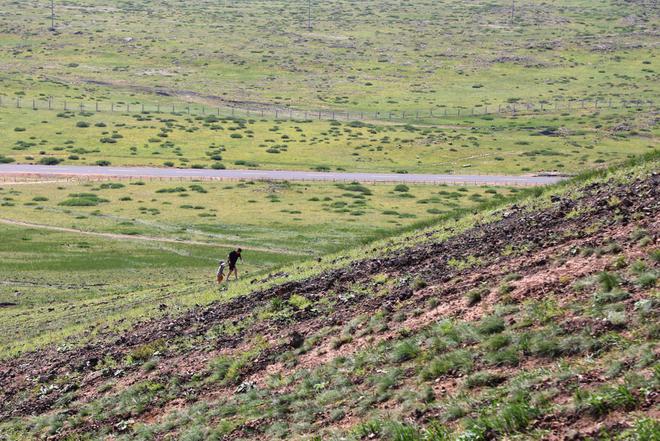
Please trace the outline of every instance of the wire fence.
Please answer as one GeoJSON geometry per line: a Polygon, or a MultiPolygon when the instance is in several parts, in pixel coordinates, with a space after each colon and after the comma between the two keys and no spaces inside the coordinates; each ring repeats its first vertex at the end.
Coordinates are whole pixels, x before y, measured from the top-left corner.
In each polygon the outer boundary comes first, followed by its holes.
{"type": "Polygon", "coordinates": [[[361,111],[317,110],[305,110],[289,108],[278,108],[271,106],[211,106],[189,103],[164,103],[87,101],[46,98],[9,97],[0,95],[0,107],[39,110],[47,110],[63,112],[141,114],[168,114],[176,116],[187,116],[203,117],[212,121],[216,118],[270,118],[286,120],[375,121],[429,121],[473,116],[524,115],[594,111],[610,109],[624,109],[642,112],[658,112],[653,100],[616,100],[611,98],[600,100],[574,99],[565,101],[511,102],[495,105],[488,105],[469,107],[446,107],[424,110],[408,110],[365,112],[361,111]]]}

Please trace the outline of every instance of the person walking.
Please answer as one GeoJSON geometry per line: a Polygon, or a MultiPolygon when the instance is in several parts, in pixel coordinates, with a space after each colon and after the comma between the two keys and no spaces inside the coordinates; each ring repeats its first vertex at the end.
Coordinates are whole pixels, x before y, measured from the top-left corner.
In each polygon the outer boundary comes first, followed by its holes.
{"type": "Polygon", "coordinates": [[[237,263],[239,259],[243,261],[241,254],[242,250],[240,247],[235,250],[230,252],[228,256],[228,260],[229,270],[227,276],[227,283],[229,283],[230,277],[233,272],[235,276],[235,280],[239,280],[238,279],[237,263]]]}

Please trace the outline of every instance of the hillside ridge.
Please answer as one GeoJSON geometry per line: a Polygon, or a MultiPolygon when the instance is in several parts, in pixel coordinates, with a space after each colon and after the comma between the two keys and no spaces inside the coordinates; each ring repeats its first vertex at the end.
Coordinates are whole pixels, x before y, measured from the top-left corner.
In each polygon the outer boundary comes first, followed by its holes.
{"type": "MultiPolygon", "coordinates": [[[[411,352],[366,369],[371,375],[388,378],[390,365],[415,364],[396,368],[395,384],[432,395],[410,413],[407,403],[389,397],[373,402],[375,412],[360,409],[359,399],[344,403],[341,414],[322,410],[298,433],[293,410],[282,413],[271,409],[307,377],[338,362],[387,345],[387,354],[448,320],[485,327],[490,319],[498,329],[475,332],[478,336],[458,344],[459,351],[480,347],[505,330],[515,342],[523,305],[552,300],[560,311],[554,318],[567,339],[585,330],[596,340],[609,333],[620,332],[634,340],[646,324],[630,319],[622,324],[563,309],[569,301],[581,305],[588,297],[574,289],[576,282],[618,269],[616,261],[631,263],[642,259],[651,272],[655,262],[644,257],[657,245],[660,174],[646,171],[640,178],[631,172],[626,183],[610,178],[582,185],[575,191],[553,193],[547,206],[518,204],[497,210],[494,221],[483,222],[441,241],[433,238],[442,225],[422,232],[427,237],[422,243],[390,251],[385,248],[381,257],[354,261],[350,265],[207,306],[194,308],[180,316],[157,319],[135,325],[129,333],[100,335],[88,345],[70,350],[48,347],[0,363],[0,421],[28,421],[55,415],[59,423],[48,439],[68,439],[90,435],[137,436],[137,431],[153,427],[161,440],[179,436],[188,423],[166,429],[167,418],[200,403],[240,403],[248,392],[264,399],[257,414],[234,412],[235,422],[215,431],[217,439],[271,439],[279,432],[295,439],[347,430],[357,438],[397,439],[390,428],[374,426],[359,435],[369,417],[399,414],[409,427],[426,437],[423,427],[438,419],[454,430],[473,430],[471,425],[446,418],[448,408],[431,404],[457,393],[472,369],[460,367],[427,373],[447,348],[434,356],[421,340],[411,344],[411,352]],[[149,399],[139,408],[116,406],[113,401],[132,388],[146,388],[149,399]],[[273,386],[273,378],[291,378],[291,384],[273,386]],[[104,411],[92,418],[91,409],[104,411]]],[[[531,416],[523,423],[504,429],[486,427],[483,440],[500,434],[534,430],[555,440],[573,434],[592,436],[604,428],[619,431],[632,426],[625,413],[614,416],[560,412],[531,416]]],[[[516,361],[487,362],[475,355],[469,364],[497,377],[483,387],[501,387],[513,373],[554,365],[552,356],[518,349],[516,361]]],[[[652,301],[651,314],[658,314],[652,292],[656,284],[625,283],[622,276],[614,276],[625,289],[621,308],[631,316],[641,301],[652,301]]],[[[657,417],[657,395],[639,396],[630,410],[657,417]]],[[[360,390],[358,395],[380,390],[379,382],[352,375],[346,388],[360,390]]],[[[570,364],[596,349],[575,349],[556,353],[570,364]]],[[[583,380],[588,387],[608,383],[598,375],[583,380]]],[[[570,399],[571,391],[559,386],[558,401],[570,399]]],[[[53,428],[53,424],[43,422],[29,427],[53,428]]],[[[330,387],[322,380],[316,393],[330,387]]],[[[598,347],[605,356],[615,349],[598,347]]]]}

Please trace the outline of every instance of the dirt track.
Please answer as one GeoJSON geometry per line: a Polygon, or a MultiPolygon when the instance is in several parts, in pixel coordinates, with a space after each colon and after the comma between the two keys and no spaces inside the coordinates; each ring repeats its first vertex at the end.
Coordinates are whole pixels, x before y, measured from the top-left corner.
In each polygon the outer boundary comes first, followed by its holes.
{"type": "MultiPolygon", "coordinates": [[[[199,241],[173,239],[169,238],[138,235],[134,235],[111,233],[105,233],[81,230],[78,229],[26,222],[0,218],[0,223],[31,228],[41,229],[86,235],[111,239],[115,240],[138,241],[143,241],[182,244],[226,248],[235,248],[239,246],[235,244],[210,243],[199,241]]],[[[289,250],[276,248],[253,247],[244,245],[240,245],[243,249],[262,252],[293,253],[289,250]]]]}

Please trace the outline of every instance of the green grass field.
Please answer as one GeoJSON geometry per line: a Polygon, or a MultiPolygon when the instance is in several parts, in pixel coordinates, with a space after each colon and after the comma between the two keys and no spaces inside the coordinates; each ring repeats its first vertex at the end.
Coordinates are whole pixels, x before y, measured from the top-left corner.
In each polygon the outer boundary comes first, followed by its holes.
{"type": "Polygon", "coordinates": [[[420,0],[403,3],[393,0],[312,2],[312,29],[307,29],[307,1],[211,1],[207,0],[155,2],[56,1],[56,33],[49,32],[49,4],[35,0],[7,2],[1,17],[0,82],[6,94],[25,93],[74,99],[89,98],[127,102],[154,99],[158,91],[162,102],[177,101],[259,103],[284,107],[351,109],[356,111],[441,109],[446,106],[478,107],[510,102],[598,98],[639,99],[658,98],[657,61],[654,53],[655,31],[658,25],[657,6],[630,2],[563,0],[550,3],[539,0],[518,1],[512,20],[510,0],[460,2],[420,0]]]}
{"type": "Polygon", "coordinates": [[[0,160],[27,163],[95,164],[99,161],[113,165],[146,165],[166,167],[245,168],[304,170],[341,170],[357,172],[463,173],[520,174],[545,171],[573,173],[643,153],[657,146],[657,129],[650,114],[619,110],[566,114],[507,117],[478,116],[464,118],[442,126],[422,124],[412,125],[308,120],[298,121],[191,116],[148,113],[88,113],[6,108],[0,108],[0,129],[5,135],[0,145],[0,160]]]}
{"type": "Polygon", "coordinates": [[[215,267],[235,245],[245,248],[240,282],[232,292],[274,272],[289,271],[300,262],[367,242],[421,222],[430,222],[443,214],[506,198],[519,190],[510,188],[331,184],[185,182],[171,181],[87,182],[68,182],[6,185],[0,188],[0,233],[4,239],[0,245],[0,304],[0,332],[8,336],[0,354],[6,355],[73,334],[98,331],[159,312],[158,305],[168,304],[167,312],[218,299],[224,293],[214,287],[215,267]]]}
{"type": "Polygon", "coordinates": [[[333,184],[320,184],[245,182],[136,181],[104,182],[85,183],[65,182],[56,183],[8,185],[0,189],[1,218],[93,232],[148,236],[229,246],[239,245],[295,255],[317,256],[383,235],[392,230],[428,220],[456,209],[473,207],[483,202],[508,196],[518,190],[511,188],[477,187],[333,184]]]}

